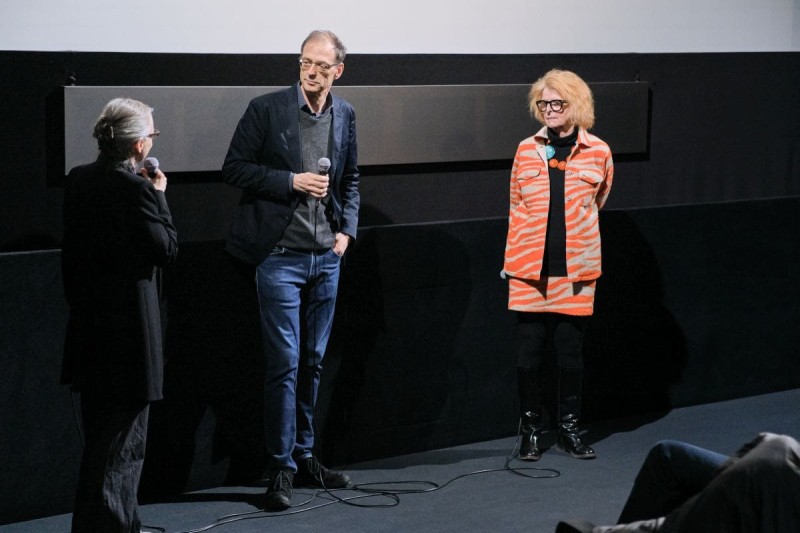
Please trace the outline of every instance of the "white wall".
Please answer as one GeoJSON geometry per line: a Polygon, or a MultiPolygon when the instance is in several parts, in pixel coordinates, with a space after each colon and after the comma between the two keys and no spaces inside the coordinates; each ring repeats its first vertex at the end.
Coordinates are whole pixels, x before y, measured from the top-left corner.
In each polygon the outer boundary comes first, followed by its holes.
{"type": "Polygon", "coordinates": [[[295,53],[304,36],[312,29],[321,28],[335,30],[351,52],[367,54],[450,53],[526,54],[533,53],[722,52],[800,51],[800,0],[567,0],[562,2],[537,0],[339,0],[335,2],[308,2],[289,0],[0,0],[0,50],[222,53],[295,53]]]}

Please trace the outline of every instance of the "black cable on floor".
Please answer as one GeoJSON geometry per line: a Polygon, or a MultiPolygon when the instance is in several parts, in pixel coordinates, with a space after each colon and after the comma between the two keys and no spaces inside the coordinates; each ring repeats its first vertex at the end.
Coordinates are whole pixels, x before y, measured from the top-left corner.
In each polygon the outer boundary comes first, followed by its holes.
{"type": "Polygon", "coordinates": [[[506,457],[504,466],[500,468],[478,470],[456,476],[442,484],[421,480],[390,481],[361,483],[349,488],[339,489],[323,489],[315,492],[305,501],[293,506],[287,511],[275,513],[261,510],[222,516],[214,522],[200,528],[176,532],[177,533],[201,533],[228,524],[240,521],[288,516],[304,513],[339,503],[364,508],[390,508],[400,505],[400,495],[430,493],[444,488],[456,481],[471,476],[506,471],[513,474],[533,479],[546,479],[559,477],[561,473],[557,469],[528,466],[515,468],[510,466],[511,461],[518,455],[520,439],[518,434],[513,451],[506,457]],[[382,497],[388,499],[387,503],[369,504],[355,503],[360,499],[382,497]],[[330,497],[330,501],[301,509],[297,508],[307,505],[316,499],[330,497]],[[353,491],[362,493],[354,496],[340,497],[334,493],[342,491],[353,491]],[[425,488],[390,488],[398,485],[422,486],[425,488]],[[532,475],[523,471],[538,471],[540,475],[532,475]]]}

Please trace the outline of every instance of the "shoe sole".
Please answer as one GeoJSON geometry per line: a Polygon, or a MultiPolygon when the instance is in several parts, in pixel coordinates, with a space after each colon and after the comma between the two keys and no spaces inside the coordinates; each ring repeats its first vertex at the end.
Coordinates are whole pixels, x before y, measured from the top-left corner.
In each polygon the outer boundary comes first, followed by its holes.
{"type": "Polygon", "coordinates": [[[267,501],[264,507],[265,511],[281,511],[289,509],[291,506],[291,502],[286,500],[286,498],[275,498],[267,501]]]}
{"type": "Polygon", "coordinates": [[[541,455],[519,455],[518,458],[519,460],[531,462],[539,461],[541,459],[541,455]]]}
{"type": "Polygon", "coordinates": [[[597,458],[595,453],[583,455],[573,453],[563,447],[559,445],[559,446],[556,447],[561,450],[568,455],[574,458],[579,459],[593,459],[597,458]]]}

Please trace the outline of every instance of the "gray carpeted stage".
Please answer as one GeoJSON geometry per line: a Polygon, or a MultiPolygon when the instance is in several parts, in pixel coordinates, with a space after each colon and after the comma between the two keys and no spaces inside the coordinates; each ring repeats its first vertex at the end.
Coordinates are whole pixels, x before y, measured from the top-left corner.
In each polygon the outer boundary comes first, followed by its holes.
{"type": "MultiPolygon", "coordinates": [[[[588,427],[587,439],[599,453],[596,461],[574,460],[553,447],[538,463],[509,462],[516,473],[503,469],[517,439],[513,437],[352,465],[345,468],[359,487],[395,493],[395,498],[383,495],[368,496],[357,490],[337,491],[332,495],[301,489],[295,490],[294,507],[286,513],[268,514],[258,511],[264,487],[227,487],[182,495],[170,502],[142,505],[144,523],[164,528],[168,533],[206,531],[224,533],[325,531],[406,532],[552,532],[559,518],[582,517],[597,523],[614,523],[641,462],[652,444],[663,438],[678,439],[729,454],[761,430],[800,436],[800,417],[796,414],[800,399],[800,389],[776,393],[674,410],[647,416],[598,423],[588,427]],[[218,520],[226,522],[210,528],[218,520]],[[542,476],[537,480],[524,476],[542,476]]],[[[1,533],[69,533],[70,514],[0,527],[1,533]]]]}

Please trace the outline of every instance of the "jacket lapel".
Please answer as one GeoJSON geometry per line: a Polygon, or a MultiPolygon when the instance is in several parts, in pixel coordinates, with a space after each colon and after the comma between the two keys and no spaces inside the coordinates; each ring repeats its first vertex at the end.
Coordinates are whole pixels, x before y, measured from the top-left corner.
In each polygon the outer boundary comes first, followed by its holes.
{"type": "Polygon", "coordinates": [[[331,159],[334,163],[331,172],[331,177],[335,176],[339,173],[339,169],[343,169],[344,162],[338,160],[342,151],[342,143],[345,136],[345,129],[347,126],[347,122],[344,118],[343,107],[337,97],[333,95],[333,138],[331,155],[331,159]]]}
{"type": "Polygon", "coordinates": [[[290,159],[290,168],[295,172],[302,172],[302,153],[299,124],[297,98],[298,82],[284,92],[286,100],[285,105],[279,106],[279,116],[280,124],[283,124],[284,135],[290,159]]]}

